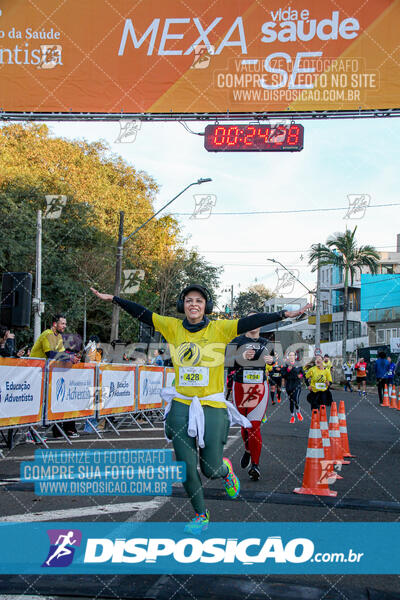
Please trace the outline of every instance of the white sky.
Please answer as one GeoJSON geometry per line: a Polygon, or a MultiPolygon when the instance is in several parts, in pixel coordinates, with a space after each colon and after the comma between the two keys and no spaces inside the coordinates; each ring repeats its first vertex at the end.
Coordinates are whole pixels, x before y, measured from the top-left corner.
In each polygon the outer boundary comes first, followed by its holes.
{"type": "MultiPolygon", "coordinates": [[[[347,210],[297,214],[219,215],[214,213],[226,212],[291,210],[348,206],[348,194],[368,194],[371,205],[400,203],[399,186],[398,149],[400,138],[400,119],[373,119],[304,121],[304,150],[294,153],[209,153],[204,148],[202,137],[188,133],[180,123],[142,123],[134,143],[116,143],[120,130],[119,123],[92,123],[88,122],[48,123],[53,134],[70,139],[84,138],[90,142],[103,139],[110,143],[113,152],[119,154],[137,169],[145,171],[161,186],[155,205],[156,211],[186,186],[200,177],[211,177],[213,182],[191,188],[168,208],[173,213],[193,213],[195,204],[193,194],[215,194],[216,205],[208,219],[191,219],[189,215],[177,216],[184,235],[190,237],[188,244],[196,247],[209,262],[224,266],[221,289],[234,285],[235,294],[257,281],[274,290],[277,284],[276,266],[267,262],[266,258],[275,258],[290,268],[298,270],[300,279],[311,289],[315,284],[315,278],[307,265],[307,251],[312,243],[325,242],[329,235],[357,225],[357,244],[372,244],[387,251],[395,251],[396,234],[400,232],[400,206],[368,208],[363,218],[344,220],[347,210]]],[[[281,294],[299,298],[307,292],[297,283],[292,293],[282,290],[281,294]]],[[[202,132],[207,122],[187,124],[195,132],[202,132]]],[[[221,307],[228,301],[229,294],[221,294],[221,307]]]]}

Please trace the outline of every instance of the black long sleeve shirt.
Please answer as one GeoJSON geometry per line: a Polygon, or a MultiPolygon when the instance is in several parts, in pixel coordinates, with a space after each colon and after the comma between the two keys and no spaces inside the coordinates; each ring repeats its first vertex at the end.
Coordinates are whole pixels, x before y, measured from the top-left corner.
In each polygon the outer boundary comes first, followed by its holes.
{"type": "Polygon", "coordinates": [[[233,339],[229,346],[229,354],[234,353],[235,358],[232,375],[234,380],[239,383],[243,383],[244,372],[248,370],[262,371],[262,381],[266,381],[265,362],[263,357],[268,356],[270,351],[269,346],[269,341],[263,337],[252,338],[244,334],[233,339]],[[255,352],[253,359],[248,360],[243,357],[243,353],[252,348],[255,352]]]}
{"type": "MultiPolygon", "coordinates": [[[[239,335],[258,328],[262,326],[282,320],[284,317],[284,311],[280,311],[275,313],[258,313],[238,319],[237,331],[239,335]]],[[[134,302],[114,296],[113,301],[130,314],[141,321],[150,326],[153,326],[153,322],[152,318],[153,312],[134,302]]]]}

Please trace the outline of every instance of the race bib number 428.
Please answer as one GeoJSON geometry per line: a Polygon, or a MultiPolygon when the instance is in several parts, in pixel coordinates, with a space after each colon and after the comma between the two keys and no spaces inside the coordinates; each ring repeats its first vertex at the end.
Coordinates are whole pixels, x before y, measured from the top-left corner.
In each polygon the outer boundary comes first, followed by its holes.
{"type": "Polygon", "coordinates": [[[209,381],[209,369],[206,367],[179,367],[179,386],[199,386],[204,387],[208,385],[209,381]]]}

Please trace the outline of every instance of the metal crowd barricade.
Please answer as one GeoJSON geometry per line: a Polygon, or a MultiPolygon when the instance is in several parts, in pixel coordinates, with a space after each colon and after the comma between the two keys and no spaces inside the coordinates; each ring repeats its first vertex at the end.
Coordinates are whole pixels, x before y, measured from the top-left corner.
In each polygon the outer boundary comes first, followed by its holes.
{"type": "Polygon", "coordinates": [[[136,367],[122,363],[78,363],[67,367],[65,363],[52,360],[29,358],[0,358],[0,434],[5,439],[5,431],[25,427],[32,430],[36,438],[45,448],[49,447],[35,427],[40,425],[47,426],[54,425],[68,444],[73,445],[60,424],[70,421],[86,421],[99,438],[103,437],[90,418],[104,419],[116,434],[120,435],[119,430],[128,417],[141,430],[140,416],[152,427],[151,415],[156,413],[162,420],[165,406],[160,396],[161,387],[172,386],[175,375],[173,368],[152,365],[136,367]],[[123,417],[116,426],[111,418],[113,418],[123,417]]]}
{"type": "Polygon", "coordinates": [[[96,416],[96,408],[95,403],[96,395],[97,363],[79,363],[67,366],[61,361],[49,360],[46,365],[47,377],[47,385],[46,406],[43,423],[45,426],[54,425],[68,443],[72,445],[71,440],[59,424],[69,421],[85,420],[96,416]]]}
{"type": "Polygon", "coordinates": [[[46,361],[42,359],[12,358],[0,358],[0,432],[3,439],[9,448],[13,447],[15,431],[23,427],[29,428],[43,445],[48,448],[47,444],[35,427],[41,424],[43,419],[46,390],[46,361]]]}
{"type": "Polygon", "coordinates": [[[120,436],[118,429],[128,417],[140,428],[134,416],[136,409],[137,382],[136,380],[137,370],[135,366],[130,366],[123,363],[102,363],[97,366],[98,374],[98,417],[103,418],[116,434],[120,436]],[[111,417],[124,416],[121,422],[115,427],[111,417]]]}

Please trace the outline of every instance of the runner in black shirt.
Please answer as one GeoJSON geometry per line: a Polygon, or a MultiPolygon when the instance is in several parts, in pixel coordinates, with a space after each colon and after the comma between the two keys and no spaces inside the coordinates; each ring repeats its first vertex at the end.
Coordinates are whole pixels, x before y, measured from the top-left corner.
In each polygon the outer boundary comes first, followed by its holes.
{"type": "Polygon", "coordinates": [[[275,394],[276,392],[277,402],[280,403],[281,401],[282,373],[281,374],[282,366],[278,364],[277,355],[272,349],[271,354],[273,358],[273,366],[269,373],[270,392],[271,396],[272,405],[276,404],[275,403],[275,394]]]}
{"type": "Polygon", "coordinates": [[[233,400],[240,413],[246,416],[252,422],[252,429],[241,428],[241,434],[246,448],[241,460],[241,467],[246,468],[251,461],[251,466],[248,472],[251,479],[256,481],[260,478],[259,462],[262,446],[262,439],[260,429],[260,424],[267,410],[268,396],[268,384],[265,369],[266,362],[272,362],[272,357],[269,357],[268,340],[259,336],[260,327],[236,338],[231,342],[230,346],[236,345],[234,366],[231,372],[233,400]]]}
{"type": "Polygon", "coordinates": [[[283,367],[281,371],[282,375],[282,382],[283,384],[282,391],[285,387],[290,403],[290,410],[291,414],[290,421],[291,424],[295,423],[295,410],[298,421],[303,421],[303,417],[300,411],[299,401],[301,390],[301,382],[305,380],[305,375],[302,367],[297,365],[296,364],[296,356],[295,352],[290,352],[288,356],[288,362],[283,367]]]}

